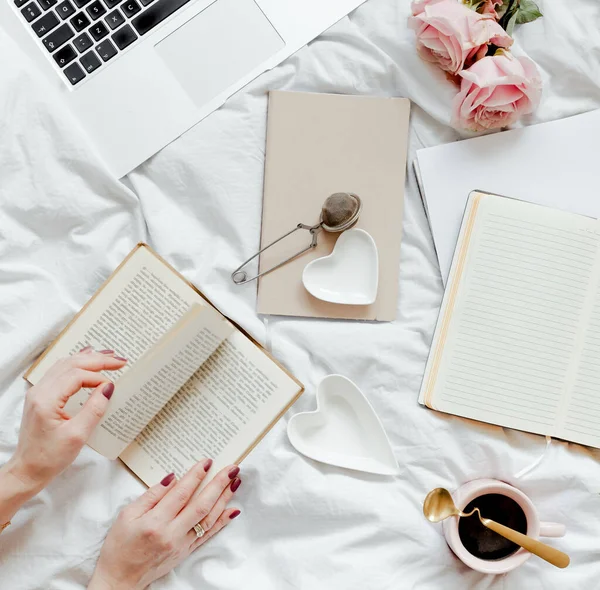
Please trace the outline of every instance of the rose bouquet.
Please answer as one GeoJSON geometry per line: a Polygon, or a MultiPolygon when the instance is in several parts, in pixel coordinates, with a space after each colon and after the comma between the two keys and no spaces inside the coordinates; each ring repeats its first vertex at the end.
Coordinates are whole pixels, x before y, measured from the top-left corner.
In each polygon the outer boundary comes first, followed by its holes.
{"type": "Polygon", "coordinates": [[[513,40],[511,36],[515,25],[533,21],[542,15],[533,0],[413,0],[409,25],[415,30],[417,39],[417,51],[421,58],[436,65],[447,73],[459,86],[459,91],[453,102],[453,123],[455,127],[477,132],[505,127],[515,122],[523,115],[531,113],[538,106],[541,95],[542,82],[537,68],[533,61],[526,57],[514,57],[510,51],[513,40]]]}

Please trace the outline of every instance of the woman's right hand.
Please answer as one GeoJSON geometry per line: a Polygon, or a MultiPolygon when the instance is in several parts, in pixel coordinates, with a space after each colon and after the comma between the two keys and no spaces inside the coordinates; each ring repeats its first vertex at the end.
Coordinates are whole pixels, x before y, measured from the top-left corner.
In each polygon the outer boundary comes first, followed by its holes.
{"type": "Polygon", "coordinates": [[[141,590],[170,571],[240,514],[239,510],[226,507],[240,485],[239,467],[232,465],[224,469],[198,494],[197,490],[213,463],[209,459],[198,462],[179,482],[172,473],[150,489],[136,501],[122,510],[104,542],[96,568],[88,590],[141,590]],[[206,533],[199,539],[192,527],[199,522],[206,533]]]}

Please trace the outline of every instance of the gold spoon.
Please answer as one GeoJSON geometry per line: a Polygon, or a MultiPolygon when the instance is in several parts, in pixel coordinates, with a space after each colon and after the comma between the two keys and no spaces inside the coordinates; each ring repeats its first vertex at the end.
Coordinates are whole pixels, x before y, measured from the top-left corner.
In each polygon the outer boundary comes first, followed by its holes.
{"type": "Polygon", "coordinates": [[[457,508],[449,491],[443,488],[436,488],[430,492],[425,499],[423,507],[423,513],[430,522],[436,523],[446,519],[451,516],[468,517],[476,512],[482,524],[500,535],[557,567],[564,568],[569,565],[570,559],[568,555],[552,547],[487,518],[482,517],[478,508],[466,514],[457,508]]]}

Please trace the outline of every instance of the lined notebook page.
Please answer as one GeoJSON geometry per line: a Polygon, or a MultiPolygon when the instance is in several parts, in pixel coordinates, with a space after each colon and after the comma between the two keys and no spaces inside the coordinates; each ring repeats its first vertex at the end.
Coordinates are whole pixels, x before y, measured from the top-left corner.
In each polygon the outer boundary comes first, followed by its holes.
{"type": "MultiPolygon", "coordinates": [[[[480,194],[470,198],[423,385],[421,401],[435,409],[495,424],[543,434],[558,434],[584,325],[590,285],[595,283],[597,254],[599,241],[594,220],[506,198],[480,194]]],[[[599,305],[597,342],[600,346],[600,309],[599,305]]]]}
{"type": "Polygon", "coordinates": [[[597,282],[591,293],[592,300],[583,331],[582,343],[568,401],[565,408],[565,415],[562,427],[562,431],[559,436],[568,440],[597,447],[600,447],[600,282],[597,282]]]}

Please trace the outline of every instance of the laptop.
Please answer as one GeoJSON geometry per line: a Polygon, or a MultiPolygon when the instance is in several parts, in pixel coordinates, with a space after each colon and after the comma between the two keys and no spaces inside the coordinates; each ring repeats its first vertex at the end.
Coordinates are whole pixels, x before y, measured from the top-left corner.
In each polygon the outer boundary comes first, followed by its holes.
{"type": "Polygon", "coordinates": [[[121,178],[224,103],[234,93],[263,72],[274,67],[360,5],[365,0],[0,0],[0,25],[32,59],[42,75],[57,87],[64,102],[76,117],[115,178],[121,178]]]}

